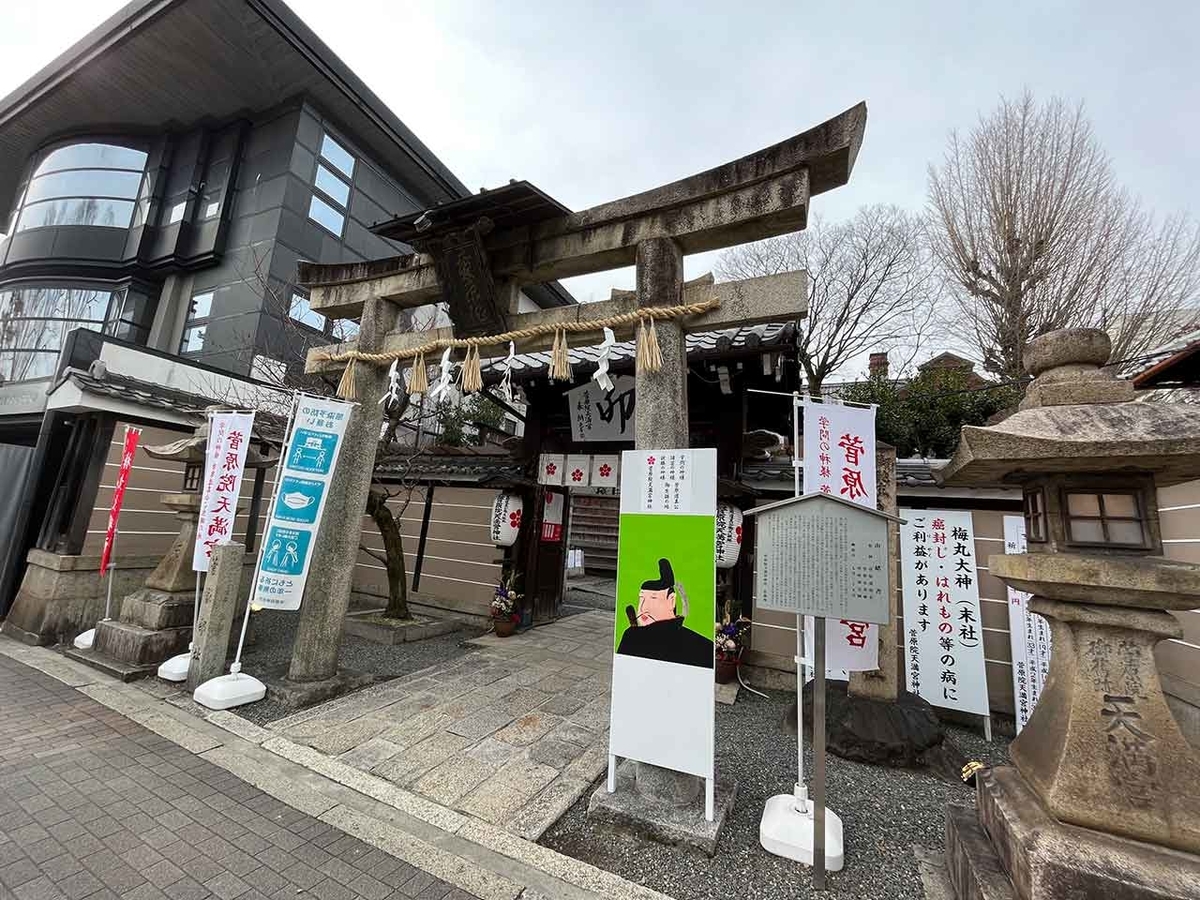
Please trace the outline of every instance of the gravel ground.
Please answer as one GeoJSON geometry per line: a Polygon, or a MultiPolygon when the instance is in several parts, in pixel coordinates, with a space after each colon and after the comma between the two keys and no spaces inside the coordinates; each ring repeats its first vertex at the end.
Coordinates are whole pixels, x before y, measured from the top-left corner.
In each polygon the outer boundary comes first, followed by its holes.
{"type": "MultiPolygon", "coordinates": [[[[758,842],[759,821],[767,797],[790,791],[795,778],[795,739],[781,725],[794,694],[771,692],[765,700],[743,690],[734,706],[717,705],[717,770],[738,780],[738,796],[713,859],[697,851],[672,848],[587,825],[585,816],[591,789],[540,839],[542,844],[682,900],[708,900],[713,897],[782,898],[821,896],[852,898],[920,898],[923,893],[914,855],[914,845],[940,849],[944,843],[943,812],[948,802],[972,803],[973,791],[920,772],[884,769],[827,756],[827,802],[843,818],[846,862],[842,871],[828,875],[828,892],[814,895],[809,868],[765,852],[758,842]]],[[[951,726],[948,736],[968,758],[995,764],[1007,761],[1007,739],[987,743],[977,734],[951,726]]],[[[806,771],[811,772],[811,751],[806,745],[806,771]]]]}
{"type": "MultiPolygon", "coordinates": [[[[485,633],[485,629],[464,624],[459,630],[425,640],[394,645],[377,644],[355,636],[343,635],[339,656],[339,666],[345,669],[376,674],[379,681],[389,680],[473,652],[475,648],[464,646],[463,642],[485,633]]],[[[264,610],[254,614],[254,644],[246,647],[244,654],[244,670],[249,674],[281,668],[289,663],[298,619],[295,612],[264,610]]],[[[233,712],[261,726],[298,711],[267,699],[246,706],[234,708],[233,712]]],[[[153,676],[150,680],[158,682],[165,688],[179,688],[153,676]]]]}

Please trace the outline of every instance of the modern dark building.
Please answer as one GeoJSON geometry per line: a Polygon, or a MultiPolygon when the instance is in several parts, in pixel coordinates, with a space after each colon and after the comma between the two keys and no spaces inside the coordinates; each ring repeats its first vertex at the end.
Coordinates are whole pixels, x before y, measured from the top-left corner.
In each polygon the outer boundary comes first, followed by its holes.
{"type": "MultiPolygon", "coordinates": [[[[354,334],[354,321],[329,321],[309,308],[305,294],[294,285],[298,261],[349,262],[392,256],[409,248],[371,233],[373,224],[464,196],[467,188],[280,0],[134,0],[0,102],[0,274],[0,470],[11,489],[0,500],[0,616],[10,607],[30,549],[77,556],[90,546],[87,526],[105,482],[114,428],[120,422],[183,428],[188,404],[273,382],[301,366],[306,349],[354,334]]],[[[556,285],[529,291],[530,307],[575,302],[556,285]]]]}

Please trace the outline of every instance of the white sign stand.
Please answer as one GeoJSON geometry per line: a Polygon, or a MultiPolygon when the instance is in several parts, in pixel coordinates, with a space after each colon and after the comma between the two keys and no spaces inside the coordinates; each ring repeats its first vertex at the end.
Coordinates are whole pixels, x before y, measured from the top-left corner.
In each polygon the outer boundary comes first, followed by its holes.
{"type": "MultiPolygon", "coordinates": [[[[804,777],[803,738],[804,730],[802,692],[806,680],[804,660],[804,614],[798,614],[796,621],[797,717],[797,780],[792,794],[774,795],[767,800],[760,823],[760,843],[768,852],[812,866],[814,860],[823,857],[822,870],[840,871],[844,862],[842,819],[837,814],[824,808],[824,725],[825,633],[824,619],[816,620],[814,633],[817,680],[814,697],[820,696],[820,741],[815,733],[813,740],[814,753],[820,752],[820,773],[819,798],[823,840],[815,840],[818,824],[814,806],[810,805],[804,777]]],[[[799,456],[799,430],[800,394],[793,393],[793,450],[794,496],[801,497],[801,460],[799,456]]],[[[814,704],[814,719],[818,712],[814,704]]]]}

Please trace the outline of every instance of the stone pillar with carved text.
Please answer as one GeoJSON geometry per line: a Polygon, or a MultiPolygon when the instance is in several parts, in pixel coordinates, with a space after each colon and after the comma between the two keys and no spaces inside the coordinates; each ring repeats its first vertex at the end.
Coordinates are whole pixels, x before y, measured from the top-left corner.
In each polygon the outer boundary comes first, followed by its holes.
{"type": "MultiPolygon", "coordinates": [[[[355,374],[358,404],[354,409],[344,437],[343,446],[312,555],[312,564],[300,613],[287,680],[295,682],[325,681],[337,675],[342,626],[349,604],[353,576],[359,553],[361,522],[372,477],[382,420],[381,407],[377,401],[386,391],[387,368],[360,364],[355,374]]],[[[363,308],[357,347],[367,353],[382,349],[385,336],[395,326],[399,309],[384,299],[372,297],[363,308]]]]}

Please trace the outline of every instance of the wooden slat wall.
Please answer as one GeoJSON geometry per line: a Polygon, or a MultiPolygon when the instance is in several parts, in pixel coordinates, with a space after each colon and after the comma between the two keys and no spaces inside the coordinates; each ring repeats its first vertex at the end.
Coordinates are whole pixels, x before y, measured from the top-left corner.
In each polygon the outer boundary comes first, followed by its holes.
{"type": "MultiPolygon", "coordinates": [[[[456,609],[465,609],[479,615],[486,615],[500,574],[500,566],[495,562],[503,551],[489,542],[489,521],[495,490],[440,487],[435,490],[419,587],[420,594],[434,598],[443,598],[456,609]]],[[[423,488],[417,488],[403,513],[404,497],[389,500],[389,506],[400,516],[409,584],[411,589],[425,500],[423,488]]],[[[387,598],[386,570],[381,562],[364,552],[359,555],[354,582],[355,591],[382,598],[387,598]]],[[[363,516],[363,544],[382,553],[382,541],[372,519],[363,516]]]]}
{"type": "MultiPolygon", "coordinates": [[[[141,449],[146,445],[164,444],[180,439],[184,433],[160,428],[143,427],[119,522],[117,552],[141,555],[165,553],[180,530],[174,512],[161,504],[158,497],[163,493],[182,492],[184,466],[180,463],[153,459],[141,449]]],[[[118,422],[114,431],[103,476],[95,499],[82,554],[99,554],[102,550],[114,485],[119,468],[124,441],[124,422],[118,422]]],[[[243,481],[239,507],[242,511],[235,520],[234,539],[244,543],[255,472],[248,470],[243,481]]],[[[267,469],[264,491],[264,512],[269,495],[273,469],[267,469]]]]}
{"type": "MultiPolygon", "coordinates": [[[[1192,481],[1161,489],[1157,493],[1165,557],[1200,563],[1200,481],[1192,481]]],[[[1167,640],[1157,646],[1156,655],[1164,688],[1167,692],[1192,705],[1200,706],[1200,610],[1174,613],[1183,625],[1183,638],[1167,640]]]]}

